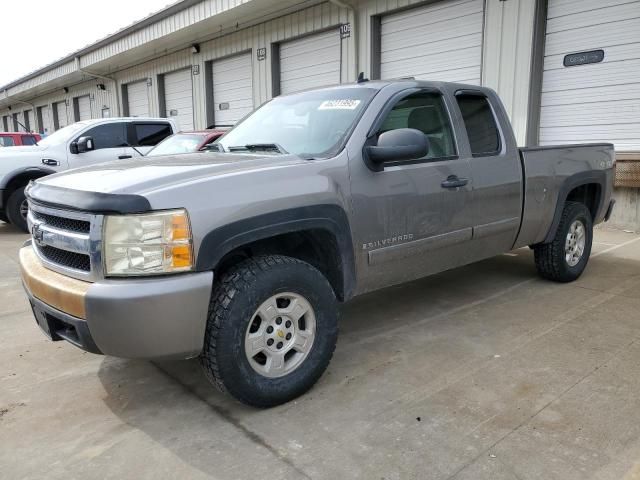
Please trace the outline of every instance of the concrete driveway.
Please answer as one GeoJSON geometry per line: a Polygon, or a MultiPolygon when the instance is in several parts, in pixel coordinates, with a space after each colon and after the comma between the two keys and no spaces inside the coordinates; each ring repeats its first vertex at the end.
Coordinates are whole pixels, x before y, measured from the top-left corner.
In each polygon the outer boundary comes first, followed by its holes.
{"type": "Polygon", "coordinates": [[[529,249],[359,298],[344,307],[339,344],[329,370],[311,392],[292,403],[266,411],[248,409],[210,388],[195,361],[155,363],[107,358],[83,352],[64,342],[50,343],[38,331],[21,288],[15,254],[25,236],[0,223],[0,477],[4,478],[267,479],[545,479],[640,479],[640,236],[617,231],[597,230],[594,256],[584,276],[574,284],[560,285],[537,279],[529,249]]]}

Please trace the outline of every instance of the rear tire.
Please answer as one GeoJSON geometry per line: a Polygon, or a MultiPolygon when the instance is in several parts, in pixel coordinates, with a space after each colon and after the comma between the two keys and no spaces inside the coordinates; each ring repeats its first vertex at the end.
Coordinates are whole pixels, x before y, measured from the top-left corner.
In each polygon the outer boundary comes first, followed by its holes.
{"type": "Polygon", "coordinates": [[[7,220],[17,228],[25,232],[28,232],[28,228],[26,216],[27,202],[25,192],[24,193],[25,187],[23,186],[15,190],[8,198],[6,209],[7,220]]]}
{"type": "Polygon", "coordinates": [[[580,277],[587,265],[592,247],[593,233],[593,225],[590,211],[584,204],[576,202],[566,202],[554,239],[548,244],[534,245],[534,255],[536,267],[539,274],[546,279],[559,282],[571,282],[580,277]]]}
{"type": "Polygon", "coordinates": [[[296,398],[311,388],[327,368],[336,346],[338,310],[335,294],[327,279],[311,265],[294,258],[278,255],[267,255],[247,259],[234,266],[215,282],[212,294],[201,362],[208,379],[222,391],[227,392],[243,403],[256,407],[265,408],[281,404],[296,398]]]}

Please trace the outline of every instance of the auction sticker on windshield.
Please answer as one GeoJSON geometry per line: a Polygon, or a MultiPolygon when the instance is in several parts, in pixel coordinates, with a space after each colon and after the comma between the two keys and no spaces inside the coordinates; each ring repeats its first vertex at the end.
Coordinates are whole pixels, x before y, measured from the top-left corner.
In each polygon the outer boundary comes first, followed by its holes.
{"type": "Polygon", "coordinates": [[[318,110],[352,110],[356,109],[361,102],[361,100],[347,99],[341,99],[337,100],[327,100],[322,103],[318,108],[318,110]]]}

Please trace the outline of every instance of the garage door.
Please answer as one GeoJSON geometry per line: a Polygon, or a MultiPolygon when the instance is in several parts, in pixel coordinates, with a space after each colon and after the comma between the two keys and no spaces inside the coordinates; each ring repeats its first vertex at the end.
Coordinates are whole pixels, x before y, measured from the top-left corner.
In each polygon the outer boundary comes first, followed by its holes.
{"type": "Polygon", "coordinates": [[[212,62],[213,99],[214,109],[214,122],[216,126],[231,126],[253,110],[252,65],[252,54],[244,54],[212,62]]]}
{"type": "Polygon", "coordinates": [[[78,118],[79,121],[88,120],[92,118],[91,111],[91,107],[90,98],[87,94],[86,96],[77,97],[76,102],[77,100],[78,118]]]}
{"type": "Polygon", "coordinates": [[[60,129],[69,124],[67,116],[67,110],[65,102],[59,102],[54,104],[55,113],[57,118],[58,128],[60,129]]]}
{"type": "Polygon", "coordinates": [[[39,119],[39,129],[40,133],[45,133],[49,134],[54,131],[52,119],[50,110],[49,106],[42,106],[38,108],[39,116],[38,121],[39,119]]]}
{"type": "Polygon", "coordinates": [[[32,125],[32,119],[31,110],[27,110],[23,112],[23,123],[26,131],[32,131],[33,126],[32,125]]]}
{"type": "Polygon", "coordinates": [[[304,37],[293,41],[282,43],[279,48],[280,62],[280,93],[285,94],[317,87],[339,84],[341,80],[341,40],[338,28],[329,31],[304,37]]]}
{"type": "Polygon", "coordinates": [[[383,16],[380,21],[380,74],[383,79],[412,76],[423,80],[449,81],[473,84],[480,84],[481,73],[483,23],[483,0],[440,1],[427,6],[405,10],[398,13],[383,16]]]}
{"type": "Polygon", "coordinates": [[[149,103],[148,88],[146,80],[139,82],[131,83],[127,85],[128,115],[134,117],[147,117],[150,115],[149,108],[149,103]]]}
{"type": "Polygon", "coordinates": [[[555,144],[585,142],[613,142],[618,150],[627,151],[640,150],[640,1],[586,0],[579,2],[567,0],[550,0],[548,8],[540,119],[540,144],[555,144]],[[567,54],[590,52],[583,55],[572,55],[566,59],[567,64],[578,64],[571,66],[564,66],[567,54]]]}
{"type": "Polygon", "coordinates": [[[190,69],[187,69],[167,74],[164,77],[165,102],[166,116],[173,118],[177,121],[179,130],[184,131],[193,130],[194,126],[193,119],[193,99],[192,78],[190,69]]]}

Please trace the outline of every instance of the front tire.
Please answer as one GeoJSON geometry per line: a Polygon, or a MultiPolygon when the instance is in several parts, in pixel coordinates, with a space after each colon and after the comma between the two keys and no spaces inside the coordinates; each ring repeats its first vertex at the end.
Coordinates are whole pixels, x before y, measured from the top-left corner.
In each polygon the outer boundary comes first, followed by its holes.
{"type": "Polygon", "coordinates": [[[19,187],[8,198],[6,209],[7,220],[16,227],[25,232],[28,232],[27,218],[28,206],[25,193],[25,187],[19,187]]]}
{"type": "Polygon", "coordinates": [[[294,399],[311,388],[327,368],[336,346],[338,330],[338,311],[336,297],[327,279],[313,266],[297,259],[278,255],[269,255],[247,259],[233,267],[216,282],[213,289],[201,361],[206,375],[221,391],[229,393],[243,403],[262,408],[278,405],[294,399]]]}
{"type": "Polygon", "coordinates": [[[571,282],[580,277],[587,265],[592,247],[593,233],[593,225],[590,211],[584,204],[576,202],[566,202],[554,239],[549,244],[541,244],[534,247],[535,264],[539,274],[546,279],[559,282],[571,282]]]}

